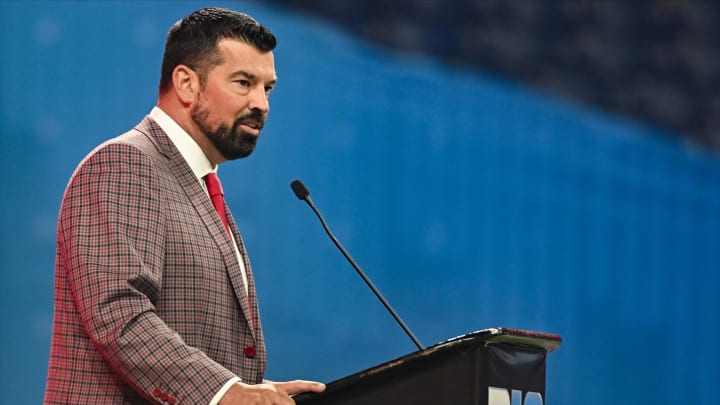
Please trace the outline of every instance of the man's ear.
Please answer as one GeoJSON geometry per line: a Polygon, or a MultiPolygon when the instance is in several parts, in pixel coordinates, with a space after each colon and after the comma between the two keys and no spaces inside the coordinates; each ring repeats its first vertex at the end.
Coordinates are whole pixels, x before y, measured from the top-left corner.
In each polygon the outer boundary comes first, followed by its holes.
{"type": "Polygon", "coordinates": [[[187,66],[185,65],[177,65],[172,72],[172,82],[173,88],[179,100],[186,106],[191,104],[195,100],[196,94],[200,88],[200,82],[198,74],[187,66]]]}

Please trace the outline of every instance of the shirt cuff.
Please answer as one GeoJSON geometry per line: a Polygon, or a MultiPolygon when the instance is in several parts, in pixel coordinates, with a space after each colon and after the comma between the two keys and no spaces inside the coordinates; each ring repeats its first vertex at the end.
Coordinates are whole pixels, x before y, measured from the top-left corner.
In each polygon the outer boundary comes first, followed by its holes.
{"type": "Polygon", "coordinates": [[[233,377],[224,384],[223,386],[215,395],[211,400],[209,404],[210,405],[217,405],[221,399],[229,389],[231,386],[238,382],[239,382],[243,381],[238,377],[233,377]]]}

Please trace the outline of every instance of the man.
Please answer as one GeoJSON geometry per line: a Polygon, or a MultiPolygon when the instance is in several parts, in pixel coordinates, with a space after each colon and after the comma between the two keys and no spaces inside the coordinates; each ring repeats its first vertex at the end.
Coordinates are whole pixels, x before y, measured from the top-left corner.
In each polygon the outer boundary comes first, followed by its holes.
{"type": "Polygon", "coordinates": [[[62,203],[58,226],[55,290],[55,314],[45,403],[88,403],[293,404],[292,395],[305,391],[323,391],[324,385],[308,381],[264,382],[265,349],[251,268],[237,226],[224,203],[215,172],[218,164],[251,154],[269,111],[268,96],[276,82],[273,53],[276,41],[272,33],[249,16],[225,9],[207,8],[195,12],[173,25],[168,34],[162,66],[158,103],[149,116],[129,132],[98,147],[83,160],[71,178],[62,203]]]}

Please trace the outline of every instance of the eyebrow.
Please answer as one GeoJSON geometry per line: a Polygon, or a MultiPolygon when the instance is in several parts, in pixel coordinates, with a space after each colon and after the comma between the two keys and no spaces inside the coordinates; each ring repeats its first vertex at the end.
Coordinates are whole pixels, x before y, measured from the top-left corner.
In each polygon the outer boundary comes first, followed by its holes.
{"type": "MultiPolygon", "coordinates": [[[[240,71],[233,72],[230,77],[236,77],[241,76],[253,81],[258,79],[257,75],[251,73],[244,70],[238,70],[240,71]]],[[[267,83],[272,85],[276,84],[278,79],[276,78],[267,83]]]]}

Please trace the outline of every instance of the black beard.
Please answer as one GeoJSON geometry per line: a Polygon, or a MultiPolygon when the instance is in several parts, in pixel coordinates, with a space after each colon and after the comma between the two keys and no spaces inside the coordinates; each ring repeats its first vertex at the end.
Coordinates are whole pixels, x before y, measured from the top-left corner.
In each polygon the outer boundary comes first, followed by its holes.
{"type": "Polygon", "coordinates": [[[241,124],[246,121],[252,121],[259,124],[261,129],[264,121],[262,113],[256,110],[254,110],[250,113],[240,117],[235,120],[231,128],[221,123],[215,130],[212,130],[206,121],[209,111],[198,108],[195,108],[191,113],[191,117],[195,123],[225,159],[229,160],[233,160],[249,156],[253,151],[256,145],[257,139],[256,135],[247,133],[240,128],[241,124]]]}

